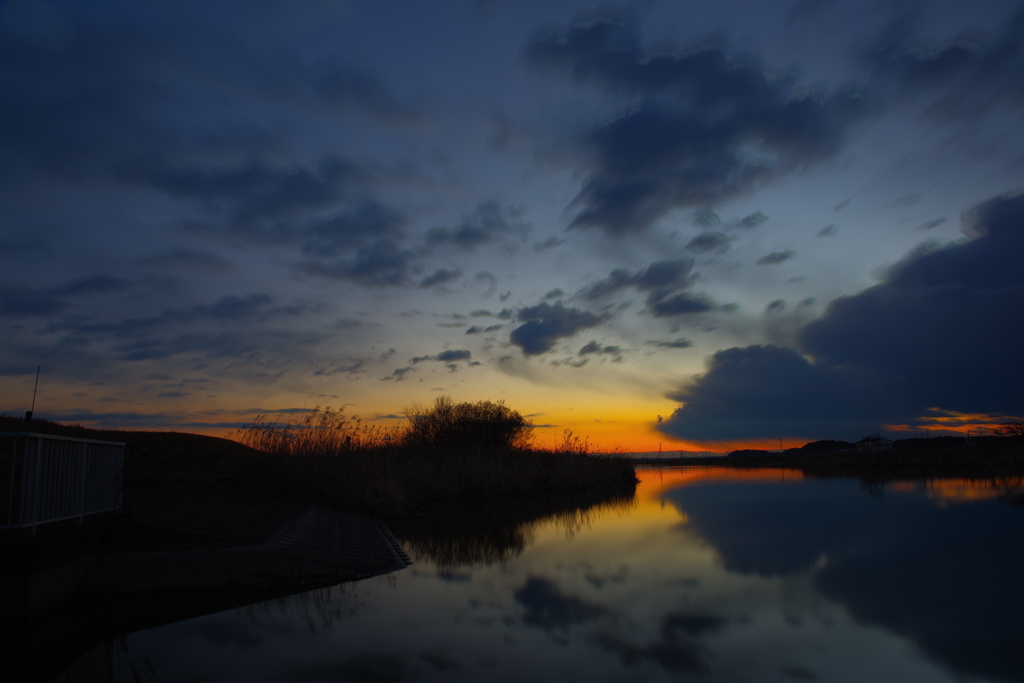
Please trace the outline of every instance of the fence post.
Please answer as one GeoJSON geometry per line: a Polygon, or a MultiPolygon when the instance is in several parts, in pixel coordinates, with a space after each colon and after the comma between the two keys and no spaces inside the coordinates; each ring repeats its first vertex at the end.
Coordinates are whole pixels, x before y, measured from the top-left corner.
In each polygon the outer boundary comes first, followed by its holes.
{"type": "Polygon", "coordinates": [[[82,525],[84,516],[86,481],[87,465],[86,460],[87,460],[89,444],[82,442],[82,455],[79,469],[80,485],[79,508],[79,513],[77,523],[82,525]]]}
{"type": "Polygon", "coordinates": [[[12,516],[13,518],[15,491],[15,480],[17,453],[18,438],[14,437],[12,440],[11,467],[8,501],[8,506],[6,524],[9,525],[13,523],[12,516]]]}
{"type": "Polygon", "coordinates": [[[33,488],[33,502],[32,525],[30,534],[35,535],[38,521],[40,489],[40,482],[42,465],[41,461],[42,441],[42,437],[36,437],[36,447],[33,460],[35,472],[33,488]]]}

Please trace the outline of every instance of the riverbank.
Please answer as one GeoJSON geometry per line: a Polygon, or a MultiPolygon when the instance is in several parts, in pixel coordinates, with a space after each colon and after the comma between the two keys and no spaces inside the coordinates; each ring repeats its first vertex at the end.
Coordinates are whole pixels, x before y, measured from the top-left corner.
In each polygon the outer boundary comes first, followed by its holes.
{"type": "Polygon", "coordinates": [[[574,491],[596,490],[631,495],[637,480],[632,462],[579,452],[551,452],[527,449],[514,449],[485,452],[445,452],[379,443],[312,454],[267,452],[227,439],[189,433],[94,429],[39,420],[28,423],[19,418],[0,416],[0,432],[28,431],[125,443],[124,489],[227,487],[262,496],[388,518],[420,513],[424,507],[441,501],[527,497],[574,491]]]}

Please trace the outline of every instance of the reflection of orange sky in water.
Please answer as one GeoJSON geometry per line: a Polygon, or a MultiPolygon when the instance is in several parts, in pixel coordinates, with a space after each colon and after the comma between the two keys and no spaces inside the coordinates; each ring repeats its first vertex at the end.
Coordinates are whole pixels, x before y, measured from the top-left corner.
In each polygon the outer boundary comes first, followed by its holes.
{"type": "MultiPolygon", "coordinates": [[[[678,487],[707,482],[755,483],[776,482],[799,482],[807,479],[801,471],[775,468],[753,468],[737,469],[721,467],[637,467],[637,476],[640,481],[637,488],[637,503],[640,508],[651,506],[661,507],[661,498],[667,491],[678,487]]],[[[1024,490],[1024,477],[989,480],[939,479],[921,482],[894,482],[885,484],[884,491],[894,493],[922,493],[941,504],[958,503],[995,499],[1006,495],[1008,490],[1024,490]]]]}
{"type": "Polygon", "coordinates": [[[924,492],[928,498],[945,503],[959,503],[994,499],[1005,495],[1008,489],[1021,490],[1024,486],[1023,478],[987,480],[974,480],[960,479],[938,480],[923,482],[897,482],[886,486],[886,491],[901,492],[924,492]]]}
{"type": "Polygon", "coordinates": [[[739,469],[720,467],[637,467],[636,473],[640,482],[637,488],[637,497],[639,502],[658,500],[667,490],[700,482],[780,482],[801,481],[805,478],[801,471],[772,468],[757,468],[739,469]]]}

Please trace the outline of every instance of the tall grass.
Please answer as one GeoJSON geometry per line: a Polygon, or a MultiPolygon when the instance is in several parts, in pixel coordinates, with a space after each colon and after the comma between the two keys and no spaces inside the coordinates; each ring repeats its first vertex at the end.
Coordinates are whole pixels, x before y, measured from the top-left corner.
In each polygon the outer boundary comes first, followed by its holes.
{"type": "Polygon", "coordinates": [[[416,410],[406,428],[389,430],[364,424],[358,418],[346,416],[342,411],[316,410],[297,421],[278,423],[259,417],[238,435],[238,440],[259,452],[239,470],[238,478],[249,487],[266,494],[390,517],[415,512],[431,501],[533,495],[552,491],[635,486],[636,478],[631,462],[588,455],[586,442],[567,433],[563,450],[547,451],[527,448],[530,424],[516,412],[498,403],[455,404],[443,396],[432,408],[416,410]]]}

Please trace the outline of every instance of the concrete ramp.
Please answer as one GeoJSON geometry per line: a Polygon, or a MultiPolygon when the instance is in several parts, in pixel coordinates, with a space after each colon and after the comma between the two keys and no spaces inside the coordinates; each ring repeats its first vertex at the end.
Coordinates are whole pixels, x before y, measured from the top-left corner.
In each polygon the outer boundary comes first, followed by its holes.
{"type": "Polygon", "coordinates": [[[134,491],[125,495],[125,515],[109,552],[98,557],[77,590],[80,596],[91,596],[146,592],[247,589],[289,589],[364,578],[399,570],[412,562],[383,522],[358,514],[273,500],[225,489],[201,490],[167,490],[134,491]]]}

